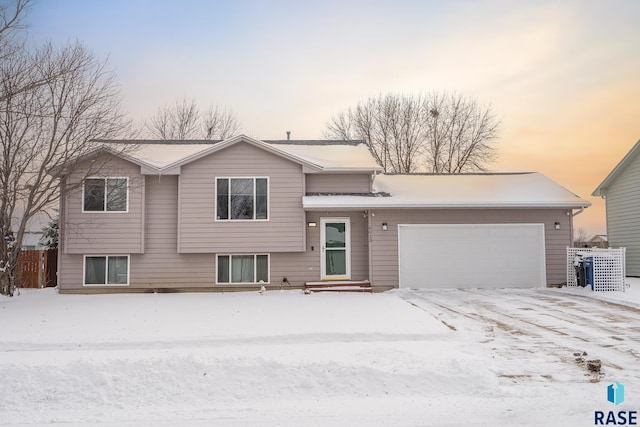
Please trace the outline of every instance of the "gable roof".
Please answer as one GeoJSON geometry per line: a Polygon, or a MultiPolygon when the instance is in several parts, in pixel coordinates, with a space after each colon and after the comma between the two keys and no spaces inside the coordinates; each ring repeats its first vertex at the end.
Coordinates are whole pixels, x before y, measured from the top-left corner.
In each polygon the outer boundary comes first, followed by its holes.
{"type": "Polygon", "coordinates": [[[374,191],[380,194],[388,193],[389,197],[370,197],[354,195],[311,195],[303,197],[303,205],[305,209],[324,208],[498,208],[577,208],[588,207],[591,203],[579,197],[540,173],[519,173],[449,174],[385,174],[377,175],[373,184],[374,191]]]}
{"type": "Polygon", "coordinates": [[[359,170],[368,171],[382,171],[382,169],[376,162],[374,158],[371,154],[366,144],[362,143],[342,143],[331,141],[335,143],[331,144],[291,144],[277,145],[278,148],[290,154],[306,160],[315,164],[322,165],[323,170],[336,172],[345,171],[355,171],[359,170]]]}
{"type": "Polygon", "coordinates": [[[76,165],[104,153],[118,157],[126,160],[141,167],[142,171],[156,168],[143,158],[132,155],[133,151],[137,152],[139,148],[132,145],[128,145],[122,148],[110,143],[114,141],[101,140],[97,139],[92,141],[96,143],[96,146],[88,151],[70,159],[67,163],[53,167],[48,169],[48,172],[56,174],[69,170],[71,166],[76,165]]]}
{"type": "Polygon", "coordinates": [[[640,139],[614,168],[605,179],[601,182],[597,188],[593,191],[592,196],[605,196],[606,190],[610,185],[635,157],[640,151],[640,139]]]}
{"type": "Polygon", "coordinates": [[[262,141],[241,135],[222,141],[168,141],[146,140],[99,140],[107,146],[114,144],[127,144],[136,147],[125,158],[143,166],[143,173],[154,173],[165,174],[178,173],[180,167],[186,164],[240,142],[245,142],[281,157],[302,165],[312,171],[381,171],[365,144],[358,141],[262,141]]]}

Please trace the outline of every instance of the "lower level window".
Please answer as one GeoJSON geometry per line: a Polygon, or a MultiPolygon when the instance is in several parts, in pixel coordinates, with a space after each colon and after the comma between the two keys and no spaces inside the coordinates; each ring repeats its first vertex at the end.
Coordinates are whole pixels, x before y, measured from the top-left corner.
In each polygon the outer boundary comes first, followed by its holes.
{"type": "Polygon", "coordinates": [[[217,255],[217,283],[269,283],[269,255],[217,255]]]}
{"type": "Polygon", "coordinates": [[[110,256],[85,256],[84,261],[84,285],[128,285],[129,281],[129,256],[124,255],[110,256]]]}

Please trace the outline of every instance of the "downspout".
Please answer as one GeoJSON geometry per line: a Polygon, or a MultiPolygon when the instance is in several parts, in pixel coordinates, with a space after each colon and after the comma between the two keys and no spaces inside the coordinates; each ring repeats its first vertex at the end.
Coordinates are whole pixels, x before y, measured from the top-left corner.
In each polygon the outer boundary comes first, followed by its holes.
{"type": "Polygon", "coordinates": [[[368,261],[368,278],[371,285],[373,288],[372,272],[373,274],[372,261],[372,211],[368,209],[367,214],[367,239],[368,261]]]}
{"type": "Polygon", "coordinates": [[[62,258],[63,253],[66,251],[66,226],[65,226],[67,218],[66,207],[66,188],[67,176],[62,176],[60,182],[59,218],[58,221],[58,252],[56,266],[56,285],[58,289],[62,288],[61,272],[62,258]]]}
{"type": "Polygon", "coordinates": [[[569,247],[574,247],[574,243],[573,239],[574,233],[574,223],[573,218],[578,215],[582,213],[584,211],[584,207],[580,207],[580,208],[575,214],[572,208],[571,211],[568,211],[568,215],[569,213],[571,219],[570,224],[570,236],[569,247]]]}

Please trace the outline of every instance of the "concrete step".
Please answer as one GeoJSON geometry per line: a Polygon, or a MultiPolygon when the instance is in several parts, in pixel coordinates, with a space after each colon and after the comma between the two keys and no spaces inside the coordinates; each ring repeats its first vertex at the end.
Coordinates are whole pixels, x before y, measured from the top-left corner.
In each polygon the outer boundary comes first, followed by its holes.
{"type": "Polygon", "coordinates": [[[341,280],[339,281],[330,281],[308,282],[305,283],[305,288],[311,291],[316,292],[372,292],[371,283],[367,280],[363,281],[341,280]]]}

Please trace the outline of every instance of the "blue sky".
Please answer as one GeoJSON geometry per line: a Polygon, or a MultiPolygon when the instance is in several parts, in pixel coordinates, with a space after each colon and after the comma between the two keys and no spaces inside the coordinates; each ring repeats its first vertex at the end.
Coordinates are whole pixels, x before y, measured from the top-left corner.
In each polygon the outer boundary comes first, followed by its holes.
{"type": "Polygon", "coordinates": [[[57,43],[80,40],[109,63],[119,76],[125,109],[140,123],[161,106],[180,98],[194,99],[204,108],[213,105],[234,109],[243,125],[243,133],[259,138],[282,138],[289,129],[294,138],[319,138],[329,117],[365,98],[385,92],[414,93],[441,90],[461,92],[491,106],[503,122],[498,159],[493,170],[533,170],[542,172],[595,204],[575,221],[593,233],[604,233],[603,202],[588,195],[640,137],[640,2],[634,1],[339,1],[262,1],[38,0],[29,14],[30,36],[35,40],[52,40],[57,43]]]}

